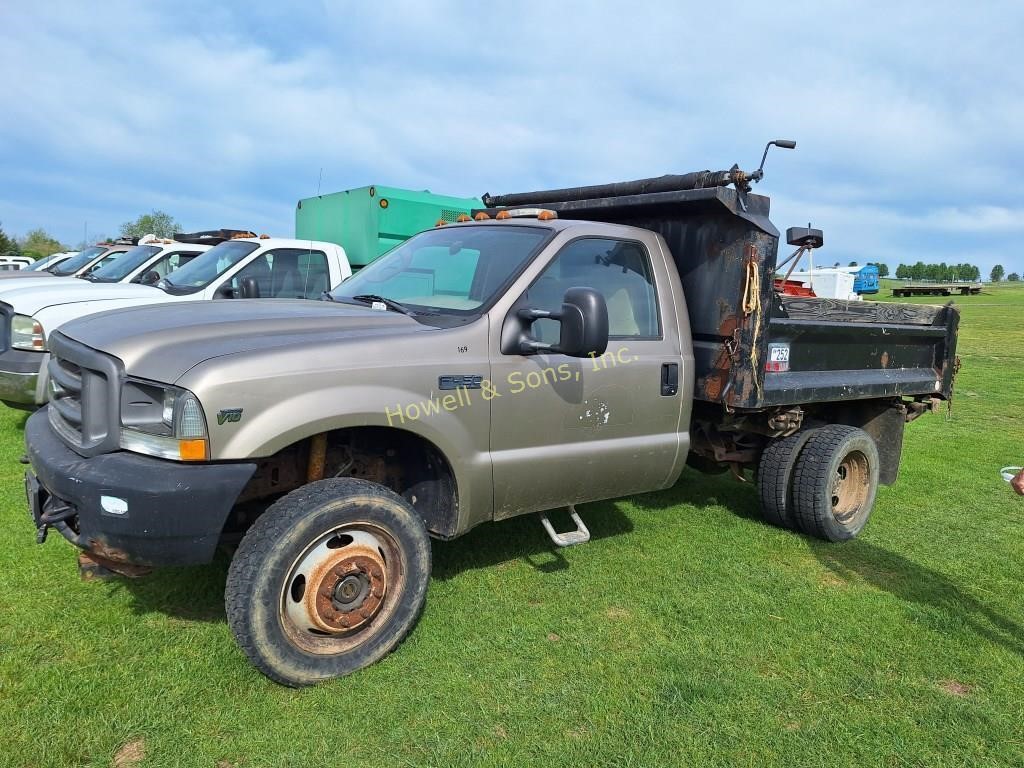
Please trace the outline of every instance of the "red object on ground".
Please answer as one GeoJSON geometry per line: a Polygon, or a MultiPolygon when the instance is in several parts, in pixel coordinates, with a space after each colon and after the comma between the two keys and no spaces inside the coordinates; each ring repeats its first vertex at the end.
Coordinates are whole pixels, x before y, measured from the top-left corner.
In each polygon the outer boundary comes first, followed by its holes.
{"type": "Polygon", "coordinates": [[[785,295],[812,297],[817,296],[812,289],[805,286],[801,281],[787,280],[779,278],[774,280],[774,287],[776,291],[785,295]]]}

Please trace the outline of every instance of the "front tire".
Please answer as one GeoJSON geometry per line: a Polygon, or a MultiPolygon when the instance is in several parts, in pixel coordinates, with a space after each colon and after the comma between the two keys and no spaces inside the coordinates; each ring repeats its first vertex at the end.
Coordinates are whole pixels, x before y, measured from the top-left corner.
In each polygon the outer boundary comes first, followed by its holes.
{"type": "Polygon", "coordinates": [[[300,687],[342,676],[374,663],[395,648],[415,626],[424,606],[430,571],[430,541],[422,521],[406,500],[379,484],[349,478],[316,481],[285,495],[260,516],[243,538],[230,565],[225,592],[227,620],[236,641],[252,663],[266,676],[285,685],[300,687]]]}
{"type": "Polygon", "coordinates": [[[806,534],[830,541],[844,541],[855,537],[866,523],[872,510],[878,486],[879,462],[877,448],[872,438],[861,429],[843,425],[829,425],[816,430],[806,442],[797,459],[791,493],[795,518],[801,530],[806,534]]]}

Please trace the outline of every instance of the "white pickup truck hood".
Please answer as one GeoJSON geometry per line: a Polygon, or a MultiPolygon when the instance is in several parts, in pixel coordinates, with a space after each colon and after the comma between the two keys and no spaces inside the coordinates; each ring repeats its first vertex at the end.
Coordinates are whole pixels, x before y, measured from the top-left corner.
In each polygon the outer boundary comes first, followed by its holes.
{"type": "Polygon", "coordinates": [[[5,300],[1,298],[11,291],[40,286],[56,289],[62,286],[66,288],[71,286],[92,284],[85,280],[72,276],[60,277],[47,274],[39,277],[27,277],[11,280],[0,280],[0,300],[5,300]]]}
{"type": "Polygon", "coordinates": [[[147,298],[151,299],[155,304],[168,295],[153,287],[136,284],[108,283],[95,283],[71,277],[67,283],[59,277],[28,286],[24,286],[25,281],[16,289],[6,290],[0,294],[0,300],[12,306],[15,314],[33,316],[44,309],[55,305],[88,303],[105,300],[147,298]]]}
{"type": "MultiPolygon", "coordinates": [[[[15,311],[21,314],[29,314],[42,324],[44,334],[48,335],[68,321],[108,310],[175,302],[201,297],[202,294],[183,296],[172,296],[154,287],[126,284],[114,284],[100,287],[96,285],[92,291],[76,292],[75,297],[69,301],[68,295],[59,298],[53,297],[37,300],[37,304],[43,300],[47,304],[30,313],[15,306],[15,311]]],[[[7,300],[1,295],[0,300],[7,300]]],[[[23,307],[28,308],[27,302],[23,307]]]]}

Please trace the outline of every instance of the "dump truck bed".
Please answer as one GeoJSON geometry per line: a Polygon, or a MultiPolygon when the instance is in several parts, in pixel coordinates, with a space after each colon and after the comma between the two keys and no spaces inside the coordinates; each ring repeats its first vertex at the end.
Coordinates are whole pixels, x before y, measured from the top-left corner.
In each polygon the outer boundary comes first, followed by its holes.
{"type": "MultiPolygon", "coordinates": [[[[561,217],[623,224],[650,229],[662,235],[670,248],[686,294],[694,346],[697,399],[737,409],[754,410],[777,406],[903,396],[948,398],[951,393],[959,312],[955,308],[779,296],[773,289],[780,235],[769,219],[769,198],[721,187],[620,195],[595,199],[551,200],[551,193],[536,193],[533,203],[557,211],[561,217]]],[[[518,205],[530,204],[530,192],[514,196],[518,205]]]]}

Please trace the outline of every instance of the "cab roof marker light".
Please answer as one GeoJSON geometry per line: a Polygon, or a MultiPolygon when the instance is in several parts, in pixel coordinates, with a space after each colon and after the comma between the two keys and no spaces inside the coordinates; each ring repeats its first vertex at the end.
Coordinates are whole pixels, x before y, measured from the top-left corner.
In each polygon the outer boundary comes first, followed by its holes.
{"type": "Polygon", "coordinates": [[[470,216],[466,214],[460,214],[457,218],[457,222],[460,223],[468,222],[472,220],[470,216]]]}
{"type": "Polygon", "coordinates": [[[532,207],[517,208],[510,209],[503,211],[512,217],[535,218],[542,220],[548,220],[557,218],[557,214],[554,210],[532,207]]]}
{"type": "Polygon", "coordinates": [[[445,226],[449,223],[448,222],[442,218],[439,218],[435,223],[435,228],[445,226]]]}
{"type": "Polygon", "coordinates": [[[511,218],[511,213],[507,210],[503,210],[499,212],[495,215],[496,220],[506,220],[511,218]]]}
{"type": "Polygon", "coordinates": [[[483,221],[490,220],[491,217],[485,212],[480,212],[475,215],[474,219],[477,221],[483,221]]]}

